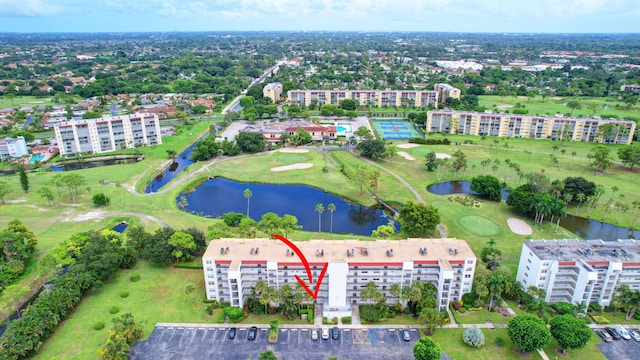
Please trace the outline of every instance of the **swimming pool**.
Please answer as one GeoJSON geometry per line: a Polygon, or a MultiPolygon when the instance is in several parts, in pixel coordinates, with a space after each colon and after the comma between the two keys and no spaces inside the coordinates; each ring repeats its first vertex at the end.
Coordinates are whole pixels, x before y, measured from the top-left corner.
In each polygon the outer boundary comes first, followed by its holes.
{"type": "Polygon", "coordinates": [[[31,156],[29,160],[30,163],[35,163],[37,161],[42,161],[45,157],[45,155],[41,154],[35,154],[31,156]]]}
{"type": "Polygon", "coordinates": [[[347,123],[338,123],[337,125],[336,123],[336,128],[337,136],[344,136],[351,135],[352,131],[353,132],[351,124],[347,123]]]}

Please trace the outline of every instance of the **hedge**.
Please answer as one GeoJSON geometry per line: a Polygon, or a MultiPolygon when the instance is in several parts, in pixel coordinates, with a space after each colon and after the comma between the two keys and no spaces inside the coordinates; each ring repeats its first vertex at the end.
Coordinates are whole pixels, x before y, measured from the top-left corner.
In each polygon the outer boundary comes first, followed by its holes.
{"type": "Polygon", "coordinates": [[[174,268],[197,269],[203,269],[203,264],[200,262],[180,262],[174,264],[174,268]]]}

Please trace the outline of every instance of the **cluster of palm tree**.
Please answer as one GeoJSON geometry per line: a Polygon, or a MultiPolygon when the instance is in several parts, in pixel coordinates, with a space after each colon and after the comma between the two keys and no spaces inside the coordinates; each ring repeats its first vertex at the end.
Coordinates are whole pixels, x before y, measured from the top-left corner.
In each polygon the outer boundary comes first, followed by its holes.
{"type": "Polygon", "coordinates": [[[304,304],[311,304],[314,300],[299,283],[296,283],[295,288],[286,283],[276,288],[271,286],[264,280],[258,280],[252,289],[252,293],[247,302],[257,301],[259,305],[264,306],[264,313],[270,313],[269,309],[270,305],[275,311],[279,311],[283,315],[292,320],[304,304]]]}
{"type": "MultiPolygon", "coordinates": [[[[321,203],[317,203],[315,206],[315,211],[318,212],[318,232],[322,232],[321,228],[322,218],[321,216],[325,209],[324,205],[321,203]]],[[[327,206],[326,210],[328,210],[330,214],[330,232],[333,233],[333,214],[336,209],[336,208],[335,204],[331,203],[327,206]]]]}

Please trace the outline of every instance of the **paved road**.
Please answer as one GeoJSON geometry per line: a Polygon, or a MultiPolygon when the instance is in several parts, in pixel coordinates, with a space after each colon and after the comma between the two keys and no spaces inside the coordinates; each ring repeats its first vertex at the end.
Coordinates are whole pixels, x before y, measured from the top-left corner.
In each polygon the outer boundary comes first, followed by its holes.
{"type": "MultiPolygon", "coordinates": [[[[255,84],[264,82],[268,75],[272,72],[277,71],[282,63],[281,61],[278,61],[276,65],[266,70],[259,78],[252,81],[249,86],[250,87],[255,84]]],[[[245,96],[246,92],[248,89],[243,90],[241,94],[235,98],[232,102],[225,106],[221,113],[226,114],[236,107],[239,103],[241,97],[245,96]]]]}
{"type": "Polygon", "coordinates": [[[22,127],[22,130],[27,130],[30,124],[33,120],[35,117],[34,115],[30,115],[26,118],[25,122],[22,127]]]}

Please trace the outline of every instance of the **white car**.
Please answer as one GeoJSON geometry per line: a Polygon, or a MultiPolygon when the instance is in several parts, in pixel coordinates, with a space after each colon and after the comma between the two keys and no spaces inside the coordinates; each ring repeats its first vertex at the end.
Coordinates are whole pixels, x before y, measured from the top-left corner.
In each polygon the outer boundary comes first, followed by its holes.
{"type": "Polygon", "coordinates": [[[615,328],[623,339],[627,340],[631,340],[631,336],[628,330],[622,326],[621,325],[617,325],[615,328]]]}
{"type": "Polygon", "coordinates": [[[630,330],[630,334],[633,339],[637,342],[640,342],[640,331],[637,329],[632,329],[634,330],[630,330]]]}
{"type": "Polygon", "coordinates": [[[329,339],[330,334],[329,332],[329,328],[327,327],[323,327],[322,330],[322,334],[321,336],[323,340],[325,340],[329,339]]]}

